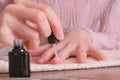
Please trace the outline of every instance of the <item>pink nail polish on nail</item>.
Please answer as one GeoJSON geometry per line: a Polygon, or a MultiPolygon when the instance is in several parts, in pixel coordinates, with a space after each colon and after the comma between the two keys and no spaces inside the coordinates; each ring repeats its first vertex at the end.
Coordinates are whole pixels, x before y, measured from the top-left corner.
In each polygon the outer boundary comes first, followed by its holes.
{"type": "Polygon", "coordinates": [[[52,61],[53,64],[59,64],[60,62],[61,61],[56,58],[55,57],[52,61]]]}

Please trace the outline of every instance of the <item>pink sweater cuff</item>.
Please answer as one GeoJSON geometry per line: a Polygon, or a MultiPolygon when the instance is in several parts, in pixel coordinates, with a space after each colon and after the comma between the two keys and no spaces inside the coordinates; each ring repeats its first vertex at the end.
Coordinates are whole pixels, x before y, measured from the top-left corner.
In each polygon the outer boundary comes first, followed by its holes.
{"type": "Polygon", "coordinates": [[[111,37],[103,33],[97,32],[95,32],[87,28],[83,28],[88,32],[89,32],[93,42],[93,46],[97,49],[110,49],[108,50],[114,49],[118,49],[120,46],[117,44],[120,44],[111,37]]]}
{"type": "Polygon", "coordinates": [[[89,32],[90,35],[93,42],[93,46],[98,49],[100,48],[99,43],[99,41],[97,37],[96,36],[98,35],[94,34],[96,33],[87,28],[83,28],[88,32],[89,32]]]}

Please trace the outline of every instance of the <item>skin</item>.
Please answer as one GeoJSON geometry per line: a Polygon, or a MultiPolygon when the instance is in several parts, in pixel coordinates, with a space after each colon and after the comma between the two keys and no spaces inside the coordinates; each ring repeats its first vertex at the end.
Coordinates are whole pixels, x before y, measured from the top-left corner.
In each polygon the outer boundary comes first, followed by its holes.
{"type": "Polygon", "coordinates": [[[65,35],[65,39],[61,41],[61,42],[57,44],[58,50],[58,55],[60,59],[58,60],[54,55],[53,47],[49,44],[42,46],[37,49],[33,51],[34,50],[30,50],[32,56],[37,57],[39,56],[39,59],[37,61],[38,64],[44,64],[49,62],[49,61],[54,64],[59,64],[64,62],[67,58],[71,56],[75,56],[77,58],[77,62],[80,63],[86,63],[87,61],[87,57],[90,56],[98,60],[104,60],[106,59],[104,55],[93,47],[93,45],[91,37],[87,31],[83,29],[79,28],[81,29],[77,29],[72,31],[65,35]],[[76,36],[77,34],[77,38],[76,36]]]}
{"type": "Polygon", "coordinates": [[[51,30],[52,30],[57,39],[62,40],[64,37],[63,31],[61,23],[59,19],[53,10],[48,6],[44,4],[31,2],[31,1],[24,0],[20,0],[15,4],[11,4],[6,7],[0,14],[0,43],[2,47],[7,45],[13,46],[13,40],[19,38],[19,39],[23,39],[25,43],[25,47],[28,49],[33,49],[37,48],[40,44],[40,38],[46,38],[51,34],[51,30]],[[54,19],[51,18],[55,17],[54,18],[54,19]]]}

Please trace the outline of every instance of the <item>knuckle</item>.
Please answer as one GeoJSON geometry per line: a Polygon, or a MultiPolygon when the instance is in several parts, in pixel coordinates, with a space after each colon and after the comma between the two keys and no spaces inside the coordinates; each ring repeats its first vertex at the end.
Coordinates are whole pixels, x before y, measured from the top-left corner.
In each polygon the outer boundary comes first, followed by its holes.
{"type": "Polygon", "coordinates": [[[36,11],[35,18],[35,20],[40,21],[45,21],[45,17],[44,13],[40,11],[36,11]]]}
{"type": "Polygon", "coordinates": [[[48,5],[44,4],[42,6],[42,10],[46,12],[46,11],[50,11],[50,7],[48,5]]]}
{"type": "Polygon", "coordinates": [[[76,45],[74,42],[69,42],[67,46],[65,46],[72,50],[75,49],[76,45]]]}
{"type": "Polygon", "coordinates": [[[73,41],[71,42],[67,45],[71,46],[71,47],[76,45],[76,42],[73,41]]]}

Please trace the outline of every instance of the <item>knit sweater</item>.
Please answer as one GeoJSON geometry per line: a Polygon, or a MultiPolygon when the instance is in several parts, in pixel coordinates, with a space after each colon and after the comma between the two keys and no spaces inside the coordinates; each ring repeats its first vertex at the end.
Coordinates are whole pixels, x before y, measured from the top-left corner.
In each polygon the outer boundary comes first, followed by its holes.
{"type": "MultiPolygon", "coordinates": [[[[94,46],[98,49],[120,49],[120,31],[120,0],[31,0],[33,1],[43,3],[49,5],[56,13],[60,19],[63,26],[64,32],[65,34],[77,28],[83,28],[87,30],[90,34],[92,38],[94,46]]],[[[14,3],[13,2],[12,0],[0,0],[0,10],[2,10],[7,5],[10,3],[14,3]]],[[[76,38],[77,40],[77,35],[76,38]]]]}

